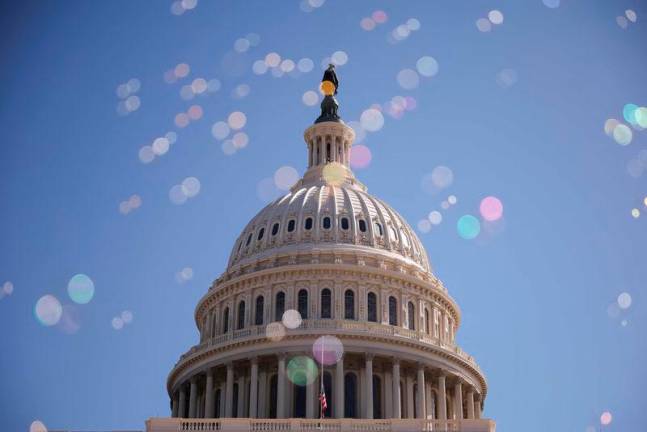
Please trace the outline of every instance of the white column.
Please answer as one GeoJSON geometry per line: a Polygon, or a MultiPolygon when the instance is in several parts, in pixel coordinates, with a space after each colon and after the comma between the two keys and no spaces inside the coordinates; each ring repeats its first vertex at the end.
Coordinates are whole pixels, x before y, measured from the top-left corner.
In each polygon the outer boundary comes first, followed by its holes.
{"type": "Polygon", "coordinates": [[[315,400],[314,396],[315,390],[315,382],[317,381],[316,379],[312,382],[306,384],[306,418],[310,419],[315,418],[315,400]]]}
{"type": "Polygon", "coordinates": [[[278,357],[278,366],[277,389],[277,418],[285,418],[286,412],[285,408],[286,406],[286,394],[285,371],[285,355],[283,354],[278,357]]]}
{"type": "Polygon", "coordinates": [[[268,415],[267,410],[267,401],[266,397],[267,391],[267,375],[266,371],[262,370],[259,374],[258,395],[258,406],[257,413],[259,418],[267,418],[268,415]]]}
{"type": "Polygon", "coordinates": [[[455,406],[454,411],[457,419],[463,419],[463,411],[462,388],[462,384],[459,379],[455,385],[455,391],[454,389],[455,395],[454,404],[455,406]]]}
{"type": "Polygon", "coordinates": [[[345,396],[344,387],[344,360],[343,356],[336,364],[335,380],[334,403],[335,401],[334,414],[335,418],[344,418],[344,394],[345,396]]]}
{"type": "Polygon", "coordinates": [[[225,409],[225,413],[224,417],[231,418],[233,413],[233,383],[234,379],[233,364],[229,362],[226,366],[226,380],[225,409]]]}
{"type": "Polygon", "coordinates": [[[480,395],[477,395],[476,402],[475,413],[475,417],[476,419],[480,419],[482,416],[483,406],[483,402],[480,395]]]}
{"type": "Polygon", "coordinates": [[[392,383],[393,403],[393,418],[397,419],[401,419],[401,400],[400,377],[400,363],[398,359],[394,359],[393,362],[392,383]]]}
{"type": "Polygon", "coordinates": [[[470,388],[467,393],[467,413],[468,419],[474,419],[475,417],[474,402],[474,389],[470,388]]]}
{"type": "Polygon", "coordinates": [[[214,393],[213,384],[214,372],[211,367],[207,372],[206,384],[205,391],[205,407],[204,412],[205,414],[205,418],[212,418],[215,416],[215,412],[214,399],[214,393]]]}
{"type": "Polygon", "coordinates": [[[258,409],[258,359],[254,357],[251,361],[250,382],[249,410],[249,418],[256,418],[258,409]]]}
{"type": "Polygon", "coordinates": [[[393,417],[393,393],[391,390],[393,386],[392,381],[392,376],[391,371],[385,370],[383,374],[384,376],[384,409],[383,418],[389,419],[393,417]]]}
{"type": "Polygon", "coordinates": [[[197,377],[191,377],[190,384],[189,409],[189,418],[196,418],[197,410],[197,377]]]}
{"type": "Polygon", "coordinates": [[[419,364],[417,374],[417,410],[416,414],[418,419],[422,419],[426,418],[425,409],[426,405],[425,400],[425,389],[426,391],[425,381],[424,366],[421,364],[419,364]]]}
{"type": "Polygon", "coordinates": [[[373,363],[372,365],[373,355],[367,353],[365,363],[365,383],[366,405],[366,413],[365,418],[369,419],[373,419],[373,363]]]}
{"type": "Polygon", "coordinates": [[[439,400],[437,418],[440,420],[447,420],[447,414],[446,391],[446,378],[443,374],[438,377],[438,386],[439,400]]]}
{"type": "Polygon", "coordinates": [[[178,416],[182,418],[186,418],[187,417],[186,408],[186,391],[184,386],[181,386],[179,392],[179,412],[178,416]]]}
{"type": "Polygon", "coordinates": [[[219,384],[220,392],[220,398],[218,410],[218,417],[220,418],[225,417],[225,402],[226,386],[224,382],[223,382],[219,384]]]}
{"type": "Polygon", "coordinates": [[[245,376],[241,373],[238,379],[238,384],[237,407],[237,417],[240,418],[245,417],[245,409],[244,411],[245,404],[245,400],[244,396],[245,390],[245,376]]]}
{"type": "Polygon", "coordinates": [[[406,418],[413,419],[414,417],[414,382],[413,378],[410,373],[407,373],[405,377],[406,406],[406,418]]]}

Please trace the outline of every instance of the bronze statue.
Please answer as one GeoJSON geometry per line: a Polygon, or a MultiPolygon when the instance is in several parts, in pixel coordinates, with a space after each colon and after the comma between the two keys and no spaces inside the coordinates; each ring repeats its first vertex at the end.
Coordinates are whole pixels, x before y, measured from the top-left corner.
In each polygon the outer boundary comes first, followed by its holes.
{"type": "Polygon", "coordinates": [[[337,90],[339,86],[339,82],[335,71],[335,67],[333,64],[329,64],[328,68],[324,72],[322,80],[322,90],[325,95],[321,103],[321,115],[316,119],[315,123],[328,122],[340,122],[341,120],[338,114],[339,105],[334,96],[337,94],[337,90]],[[330,89],[330,84],[326,84],[327,81],[334,86],[334,89],[330,89]]]}
{"type": "Polygon", "coordinates": [[[335,65],[330,63],[328,67],[325,71],[322,80],[322,82],[327,81],[329,81],[333,83],[335,87],[334,91],[334,95],[336,95],[338,90],[339,84],[335,70],[335,65]]]}

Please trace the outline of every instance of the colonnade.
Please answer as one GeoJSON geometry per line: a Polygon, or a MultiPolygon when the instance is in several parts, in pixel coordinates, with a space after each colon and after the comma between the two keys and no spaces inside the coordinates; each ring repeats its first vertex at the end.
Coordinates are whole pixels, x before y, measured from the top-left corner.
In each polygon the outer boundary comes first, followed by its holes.
{"type": "MultiPolygon", "coordinates": [[[[411,418],[444,420],[455,419],[477,419],[481,417],[482,398],[477,389],[462,378],[447,371],[423,364],[369,354],[347,354],[334,365],[324,368],[324,383],[329,407],[324,417],[344,418],[351,417],[368,419],[379,418],[411,418]]],[[[172,397],[172,416],[194,418],[238,417],[261,418],[284,418],[295,417],[316,418],[320,417],[318,396],[321,385],[321,371],[303,387],[299,387],[288,380],[287,365],[290,359],[286,353],[275,356],[251,359],[212,367],[192,377],[177,388],[172,397]]]]}

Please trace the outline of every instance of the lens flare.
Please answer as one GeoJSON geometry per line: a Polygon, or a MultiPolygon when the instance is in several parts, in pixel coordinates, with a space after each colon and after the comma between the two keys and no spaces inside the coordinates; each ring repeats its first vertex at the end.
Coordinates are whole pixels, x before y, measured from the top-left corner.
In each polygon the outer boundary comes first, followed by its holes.
{"type": "Polygon", "coordinates": [[[231,113],[228,117],[227,123],[231,129],[235,130],[242,129],[246,125],[247,119],[246,115],[243,112],[237,111],[231,113]]]}
{"type": "Polygon", "coordinates": [[[336,87],[335,86],[331,81],[325,81],[321,82],[320,86],[320,90],[323,95],[328,96],[332,96],[334,93],[336,87]]]}
{"type": "Polygon", "coordinates": [[[458,220],[457,225],[457,230],[460,237],[464,239],[469,240],[473,239],[479,235],[480,231],[480,224],[479,220],[475,217],[469,214],[463,216],[458,220]]]}
{"type": "Polygon", "coordinates": [[[359,144],[352,147],[350,154],[350,163],[353,168],[359,168],[357,169],[366,168],[370,164],[372,159],[372,155],[370,149],[363,145],[359,144]]]}
{"type": "Polygon", "coordinates": [[[320,336],[314,343],[312,349],[314,359],[320,364],[326,366],[333,365],[340,361],[344,353],[344,348],[342,342],[337,337],[331,336],[320,336]]]}
{"type": "Polygon", "coordinates": [[[417,72],[411,69],[402,69],[396,76],[398,84],[404,89],[407,90],[412,90],[418,87],[419,83],[419,77],[417,72]]]}
{"type": "Polygon", "coordinates": [[[504,17],[502,13],[498,10],[491,10],[488,14],[488,18],[491,23],[497,25],[499,25],[503,23],[504,19],[504,17]]]}
{"type": "Polygon", "coordinates": [[[497,198],[493,196],[488,196],[481,201],[479,209],[482,217],[488,221],[495,221],[501,218],[503,214],[503,206],[501,201],[497,198]]]}
{"type": "Polygon", "coordinates": [[[342,184],[346,178],[346,171],[343,166],[337,163],[330,163],[325,165],[322,171],[322,176],[325,181],[330,184],[334,186],[338,186],[342,184]]]}
{"type": "Polygon", "coordinates": [[[442,221],[442,214],[438,211],[433,211],[429,213],[428,218],[429,222],[433,225],[439,225],[442,221]]]}
{"type": "Polygon", "coordinates": [[[612,416],[610,412],[608,411],[606,411],[602,413],[600,417],[600,423],[605,426],[609,425],[612,421],[612,416]]]}
{"type": "Polygon", "coordinates": [[[378,109],[370,108],[364,111],[363,111],[360,117],[360,123],[364,130],[372,132],[376,132],[382,128],[384,124],[384,118],[382,113],[378,109]]]}
{"type": "Polygon", "coordinates": [[[626,292],[622,292],[618,297],[617,300],[618,306],[622,309],[627,309],[631,306],[632,302],[632,298],[630,294],[626,292]]]}
{"type": "Polygon", "coordinates": [[[270,340],[274,342],[281,341],[285,337],[286,333],[286,329],[281,322],[272,322],[266,326],[266,337],[270,340]]]}
{"type": "Polygon", "coordinates": [[[290,166],[283,166],[275,171],[274,176],[274,182],[279,189],[286,191],[288,190],[298,181],[299,177],[298,171],[294,168],[290,166]]]}
{"type": "Polygon", "coordinates": [[[288,362],[287,369],[287,375],[289,380],[296,385],[301,386],[312,384],[318,375],[318,368],[314,360],[306,356],[298,356],[293,358],[288,362]]]}
{"type": "Polygon", "coordinates": [[[621,145],[625,146],[631,143],[633,136],[631,129],[627,125],[623,124],[618,124],[613,131],[613,137],[616,142],[621,145]]]}
{"type": "Polygon", "coordinates": [[[299,327],[302,323],[302,319],[301,315],[298,311],[293,309],[290,309],[285,311],[282,317],[282,322],[284,326],[288,329],[295,329],[299,327]]]}
{"type": "Polygon", "coordinates": [[[52,326],[58,323],[62,314],[62,305],[56,297],[50,294],[43,296],[37,301],[34,311],[37,319],[43,326],[52,326]]]}
{"type": "Polygon", "coordinates": [[[310,90],[311,91],[307,91],[303,94],[302,99],[303,103],[308,106],[313,106],[317,104],[319,100],[319,98],[318,94],[314,91],[310,90]]]}
{"type": "Polygon", "coordinates": [[[419,74],[425,77],[431,77],[435,76],[438,72],[439,68],[438,62],[434,58],[430,56],[423,56],[418,59],[416,63],[416,68],[419,74]]]}
{"type": "Polygon", "coordinates": [[[78,304],[87,304],[92,300],[95,289],[93,281],[85,274],[75,274],[70,280],[68,284],[68,293],[72,301],[78,304]]]}
{"type": "Polygon", "coordinates": [[[427,233],[430,232],[431,228],[431,224],[429,220],[427,219],[422,219],[418,222],[417,227],[418,225],[418,230],[423,233],[427,233]]]}

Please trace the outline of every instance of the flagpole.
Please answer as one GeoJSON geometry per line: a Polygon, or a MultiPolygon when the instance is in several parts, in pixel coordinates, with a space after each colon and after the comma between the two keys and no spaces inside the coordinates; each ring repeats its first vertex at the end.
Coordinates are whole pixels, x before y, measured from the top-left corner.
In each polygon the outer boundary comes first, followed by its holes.
{"type": "Polygon", "coordinates": [[[320,396],[320,419],[323,419],[324,415],[323,404],[322,406],[321,397],[325,394],[324,375],[324,363],[323,359],[325,346],[325,337],[322,338],[321,360],[321,387],[320,396]]]}

